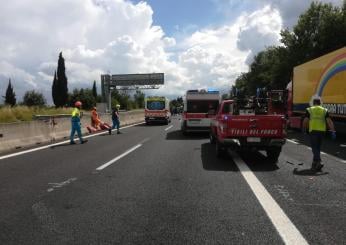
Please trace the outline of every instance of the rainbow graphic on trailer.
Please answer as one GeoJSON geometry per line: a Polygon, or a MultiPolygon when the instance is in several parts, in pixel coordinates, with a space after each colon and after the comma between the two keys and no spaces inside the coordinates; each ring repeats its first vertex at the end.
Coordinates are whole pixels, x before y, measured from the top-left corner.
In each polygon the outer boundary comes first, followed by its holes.
{"type": "Polygon", "coordinates": [[[325,87],[328,82],[332,77],[341,72],[346,71],[346,53],[342,53],[344,54],[339,55],[332,60],[325,68],[322,73],[318,81],[316,89],[315,95],[318,96],[322,97],[322,94],[325,87]]]}

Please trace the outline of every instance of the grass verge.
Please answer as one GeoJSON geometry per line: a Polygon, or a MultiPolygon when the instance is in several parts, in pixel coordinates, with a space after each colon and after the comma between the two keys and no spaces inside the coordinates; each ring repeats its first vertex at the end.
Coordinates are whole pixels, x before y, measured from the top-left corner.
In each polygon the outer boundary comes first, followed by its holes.
{"type": "Polygon", "coordinates": [[[24,121],[30,121],[33,119],[33,115],[44,115],[65,114],[70,114],[72,109],[70,108],[66,108],[44,107],[35,107],[19,106],[11,107],[5,106],[0,108],[0,123],[10,123],[24,121]]]}

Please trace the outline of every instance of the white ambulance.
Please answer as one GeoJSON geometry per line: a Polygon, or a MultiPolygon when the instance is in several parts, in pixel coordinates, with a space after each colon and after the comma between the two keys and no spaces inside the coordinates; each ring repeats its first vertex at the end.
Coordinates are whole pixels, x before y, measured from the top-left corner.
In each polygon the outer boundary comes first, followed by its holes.
{"type": "Polygon", "coordinates": [[[145,100],[145,121],[147,125],[153,122],[159,122],[167,124],[171,122],[171,115],[169,107],[169,101],[166,97],[156,96],[152,96],[150,97],[146,97],[145,100]]]}
{"type": "Polygon", "coordinates": [[[188,90],[184,98],[184,108],[181,123],[181,129],[184,135],[188,132],[208,132],[210,129],[211,119],[215,117],[219,104],[221,100],[220,92],[216,90],[208,89],[210,90],[203,89],[198,90],[188,90]]]}

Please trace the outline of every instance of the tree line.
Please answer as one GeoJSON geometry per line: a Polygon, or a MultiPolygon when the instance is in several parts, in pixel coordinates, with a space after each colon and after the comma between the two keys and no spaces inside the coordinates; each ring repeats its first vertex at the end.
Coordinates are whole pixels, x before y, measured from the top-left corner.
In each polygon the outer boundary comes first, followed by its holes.
{"type": "MultiPolygon", "coordinates": [[[[57,70],[55,71],[52,86],[52,96],[55,107],[72,107],[77,100],[82,101],[84,109],[90,109],[103,100],[97,92],[96,80],[93,82],[93,86],[89,88],[74,89],[70,94],[68,90],[68,80],[65,71],[65,61],[61,51],[58,60],[57,70]]],[[[119,103],[122,108],[128,110],[140,108],[144,108],[144,93],[138,90],[137,90],[132,97],[127,91],[122,92],[116,91],[112,93],[112,107],[119,103]]],[[[45,106],[47,103],[43,94],[34,90],[26,92],[23,97],[23,101],[19,104],[29,106],[45,106]]],[[[18,105],[14,89],[10,78],[9,80],[8,86],[4,96],[3,96],[5,104],[11,106],[18,105]]]]}
{"type": "Polygon", "coordinates": [[[281,45],[268,47],[264,50],[258,53],[251,64],[248,72],[242,74],[236,79],[235,84],[231,90],[231,94],[235,94],[235,90],[239,91],[243,94],[248,95],[255,95],[257,88],[276,89],[285,89],[288,83],[292,80],[294,67],[301,64],[330,52],[346,46],[346,0],[344,0],[341,7],[331,5],[330,3],[312,2],[309,8],[299,18],[297,23],[292,30],[287,29],[281,30],[281,45]]]}

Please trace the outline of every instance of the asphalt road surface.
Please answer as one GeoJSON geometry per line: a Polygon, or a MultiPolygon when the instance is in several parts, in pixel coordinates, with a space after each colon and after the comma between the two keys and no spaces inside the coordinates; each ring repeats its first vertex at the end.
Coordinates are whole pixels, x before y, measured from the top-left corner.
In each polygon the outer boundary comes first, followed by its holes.
{"type": "Polygon", "coordinates": [[[216,159],[214,146],[209,143],[208,135],[198,134],[183,136],[179,130],[179,120],[176,116],[170,125],[138,125],[122,129],[120,135],[98,135],[90,138],[87,144],[69,145],[65,143],[18,155],[0,158],[0,244],[277,244],[346,244],[346,140],[340,138],[335,142],[326,139],[323,149],[324,171],[316,174],[309,171],[311,163],[311,153],[305,135],[292,131],[277,164],[268,163],[264,153],[241,153],[231,152],[223,159],[216,159]]]}

